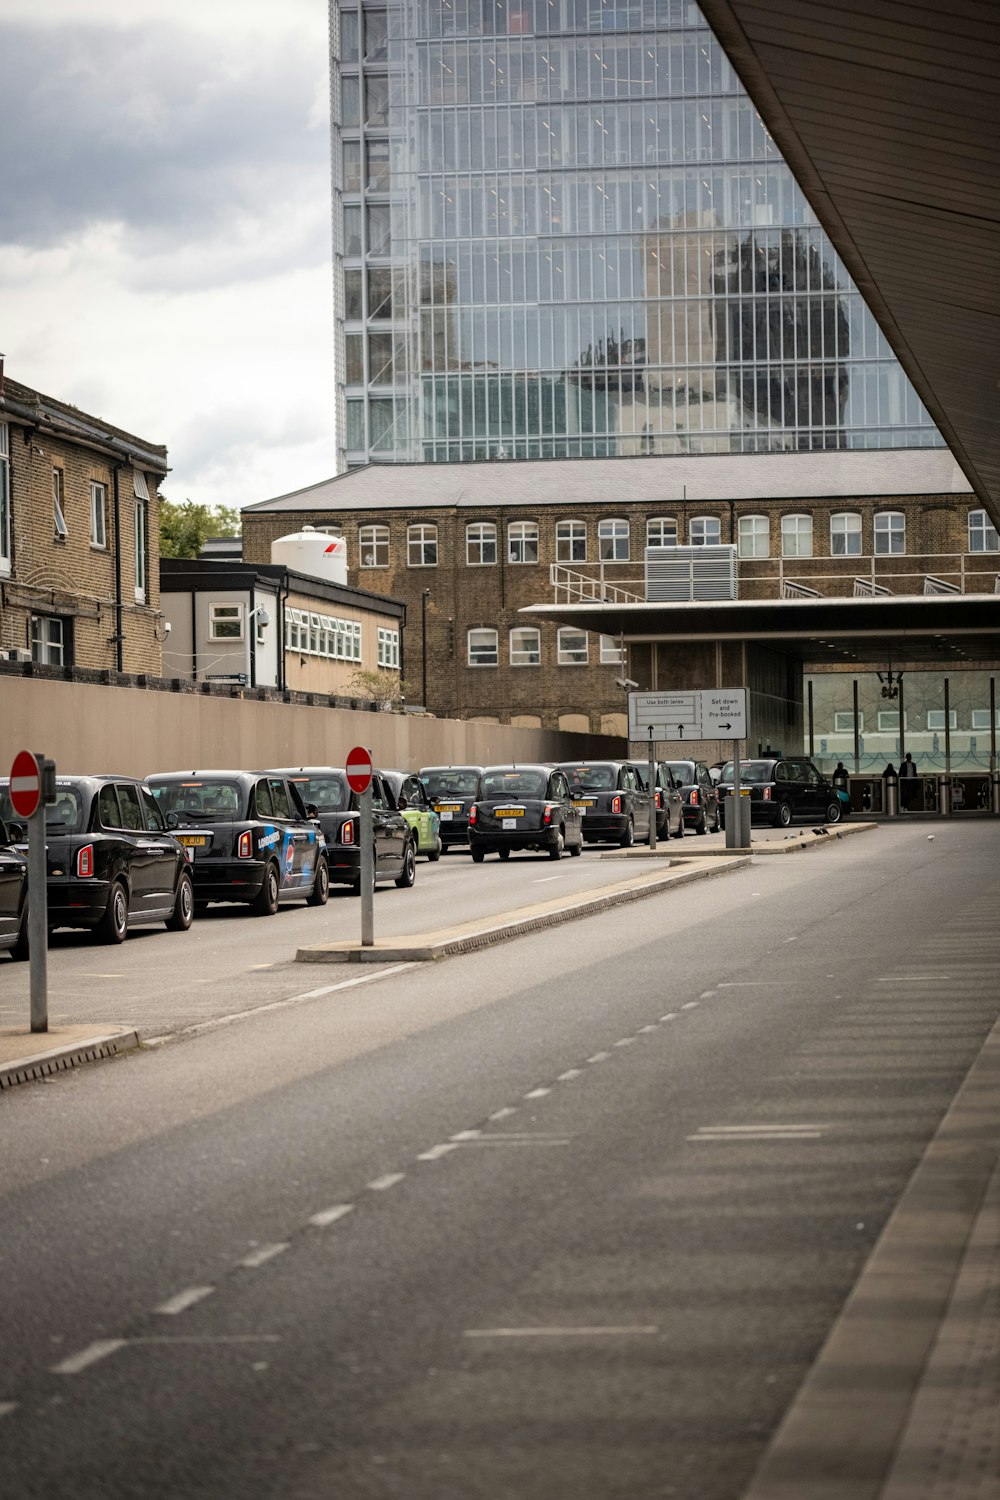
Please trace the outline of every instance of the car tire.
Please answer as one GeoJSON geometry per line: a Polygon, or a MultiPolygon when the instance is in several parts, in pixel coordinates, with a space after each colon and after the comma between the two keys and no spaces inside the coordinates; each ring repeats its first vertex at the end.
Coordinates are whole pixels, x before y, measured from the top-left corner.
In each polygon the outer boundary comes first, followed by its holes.
{"type": "Polygon", "coordinates": [[[173,911],[164,923],[167,929],[173,931],[186,931],[190,929],[194,915],[194,898],[192,878],[185,869],[181,874],[178,884],[173,911]]]}
{"type": "Polygon", "coordinates": [[[28,903],[26,899],[24,906],[16,940],[10,951],[12,959],[16,961],[28,961],[30,954],[28,932],[28,903]]]}
{"type": "Polygon", "coordinates": [[[316,876],[313,887],[307,899],[307,905],[320,908],[328,903],[330,882],[328,862],[325,857],[321,856],[318,861],[316,876]]]}
{"type": "Polygon", "coordinates": [[[500,860],[505,861],[509,859],[511,850],[508,848],[501,848],[497,850],[500,860]]]}
{"type": "Polygon", "coordinates": [[[565,847],[565,843],[563,831],[559,829],[556,834],[556,841],[550,845],[548,851],[548,857],[552,860],[557,860],[561,859],[565,847]]]}
{"type": "Polygon", "coordinates": [[[122,881],[115,881],[112,885],[106,910],[94,930],[94,934],[98,942],[111,945],[121,944],[127,933],[129,908],[128,893],[122,881]]]}
{"type": "Polygon", "coordinates": [[[718,834],[722,829],[723,827],[720,814],[717,809],[715,820],[711,830],[713,834],[718,834]]]}
{"type": "Polygon", "coordinates": [[[427,858],[429,862],[439,862],[443,851],[443,846],[439,838],[434,848],[428,851],[427,858]]]}
{"type": "Polygon", "coordinates": [[[779,804],[775,820],[775,826],[789,827],[792,822],[792,809],[789,803],[783,802],[779,804]]]}
{"type": "Polygon", "coordinates": [[[676,839],[680,839],[684,837],[686,830],[684,817],[682,815],[679,821],[677,831],[674,836],[676,839]]]}
{"type": "Polygon", "coordinates": [[[696,825],[695,830],[696,834],[705,836],[708,832],[707,817],[703,810],[700,817],[696,825]]]}
{"type": "Polygon", "coordinates": [[[627,822],[626,827],[619,841],[620,847],[627,849],[633,847],[635,839],[634,832],[634,825],[631,817],[627,822]]]}
{"type": "Polygon", "coordinates": [[[839,799],[831,801],[827,808],[826,821],[831,824],[836,824],[841,820],[842,814],[842,809],[839,799]]]}
{"type": "Polygon", "coordinates": [[[485,858],[485,850],[472,845],[471,852],[471,856],[474,863],[482,863],[485,858]]]}
{"type": "Polygon", "coordinates": [[[251,910],[255,916],[271,916],[277,913],[279,906],[279,894],[280,888],[278,867],[272,860],[266,867],[262,884],[260,891],[251,903],[251,910]]]}
{"type": "Polygon", "coordinates": [[[571,857],[581,857],[583,845],[582,840],[580,842],[566,846],[571,857]]]}
{"type": "Polygon", "coordinates": [[[411,839],[407,844],[404,852],[403,863],[399,874],[395,880],[395,885],[401,889],[409,889],[415,884],[416,869],[415,848],[411,839]]]}

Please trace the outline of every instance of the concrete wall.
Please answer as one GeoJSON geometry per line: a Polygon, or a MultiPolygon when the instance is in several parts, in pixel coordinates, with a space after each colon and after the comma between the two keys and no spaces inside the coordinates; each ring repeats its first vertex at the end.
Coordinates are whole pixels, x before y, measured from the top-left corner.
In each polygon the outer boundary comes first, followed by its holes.
{"type": "Polygon", "coordinates": [[[16,752],[24,747],[54,758],[61,773],[108,772],[141,775],[182,768],[251,768],[295,764],[343,764],[350,747],[364,744],[384,767],[409,769],[433,763],[503,763],[511,759],[530,760],[621,754],[622,740],[469,721],[449,721],[422,716],[281,703],[136,688],[38,680],[0,675],[0,774],[7,775],[16,752]]]}

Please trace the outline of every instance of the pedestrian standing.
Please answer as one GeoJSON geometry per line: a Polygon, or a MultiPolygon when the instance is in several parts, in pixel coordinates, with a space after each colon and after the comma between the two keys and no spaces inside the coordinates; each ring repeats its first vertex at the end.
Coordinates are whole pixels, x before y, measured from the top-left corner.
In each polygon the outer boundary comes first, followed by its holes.
{"type": "Polygon", "coordinates": [[[901,807],[905,810],[911,809],[917,788],[918,772],[911,755],[908,751],[901,763],[899,771],[900,787],[900,799],[901,807]]]}

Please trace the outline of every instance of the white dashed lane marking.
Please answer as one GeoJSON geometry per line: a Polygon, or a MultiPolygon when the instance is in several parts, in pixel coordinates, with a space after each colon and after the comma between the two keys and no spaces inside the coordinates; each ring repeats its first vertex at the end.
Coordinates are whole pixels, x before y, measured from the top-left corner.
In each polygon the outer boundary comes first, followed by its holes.
{"type": "Polygon", "coordinates": [[[339,1204],[318,1212],[308,1220],[309,1224],[319,1227],[326,1227],[342,1218],[353,1211],[353,1204],[339,1204]]]}
{"type": "Polygon", "coordinates": [[[213,1286],[197,1286],[187,1288],[153,1309],[154,1313],[164,1316],[176,1316],[210,1295],[215,1291],[213,1286]]]}
{"type": "Polygon", "coordinates": [[[375,1179],[367,1184],[368,1190],[376,1192],[382,1192],[387,1190],[404,1180],[406,1173],[389,1173],[375,1179]]]}
{"type": "Polygon", "coordinates": [[[689,1142],[722,1142],[732,1144],[740,1144],[753,1141],[790,1140],[811,1140],[821,1138],[827,1126],[812,1124],[787,1124],[765,1125],[752,1125],[712,1126],[700,1127],[697,1133],[685,1137],[689,1142]]]}
{"type": "Polygon", "coordinates": [[[18,1402],[0,1402],[0,1418],[10,1414],[18,1408],[18,1402]]]}
{"type": "Polygon", "coordinates": [[[499,1121],[508,1117],[516,1113],[516,1107],[506,1106],[492,1113],[489,1117],[489,1121],[499,1121]]]}
{"type": "Polygon", "coordinates": [[[544,1097],[551,1093],[551,1089],[546,1087],[540,1087],[526,1093],[523,1097],[526,1099],[536,1099],[544,1097]]]}
{"type": "Polygon", "coordinates": [[[654,1335],[660,1331],[657,1325],[613,1325],[609,1326],[578,1326],[526,1327],[522,1328],[504,1327],[489,1329],[472,1329],[464,1331],[464,1337],[472,1339],[542,1338],[591,1337],[654,1335]]]}
{"type": "Polygon", "coordinates": [[[81,1351],[52,1367],[51,1373],[62,1375],[76,1375],[125,1346],[127,1341],[122,1339],[107,1339],[94,1342],[81,1351]]]}
{"type": "Polygon", "coordinates": [[[416,1159],[419,1161],[435,1161],[452,1152],[459,1149],[459,1143],[455,1141],[436,1145],[428,1150],[418,1155],[416,1159]]]}
{"type": "Polygon", "coordinates": [[[290,1248],[290,1242],[279,1242],[260,1246],[254,1249],[238,1262],[240,1266],[248,1268],[257,1268],[266,1264],[290,1248]]]}
{"type": "Polygon", "coordinates": [[[607,1052],[600,1052],[587,1059],[588,1064],[594,1064],[609,1060],[612,1054],[607,1052]]]}
{"type": "Polygon", "coordinates": [[[572,1068],[559,1075],[557,1081],[562,1082],[572,1081],[582,1076],[581,1069],[572,1068]]]}

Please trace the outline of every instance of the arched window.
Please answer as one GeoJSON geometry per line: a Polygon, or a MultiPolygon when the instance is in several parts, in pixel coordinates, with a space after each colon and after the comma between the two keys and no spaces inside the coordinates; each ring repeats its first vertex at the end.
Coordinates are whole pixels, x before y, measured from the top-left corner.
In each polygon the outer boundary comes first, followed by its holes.
{"type": "Polygon", "coordinates": [[[473,667],[496,667],[498,663],[498,631],[492,628],[473,628],[468,631],[468,666],[473,667]]]}
{"type": "Polygon", "coordinates": [[[968,515],[968,549],[970,553],[1000,552],[1000,537],[984,509],[971,510],[968,515]]]}
{"type": "Polygon", "coordinates": [[[862,552],[862,520],[859,513],[836,513],[830,517],[830,553],[835,556],[859,556],[862,552]]]}
{"type": "Polygon", "coordinates": [[[655,517],[647,519],[646,532],[646,547],[659,546],[673,546],[677,544],[678,538],[678,528],[676,519],[671,517],[655,517]]]}
{"type": "Polygon", "coordinates": [[[904,512],[888,511],[875,514],[874,522],[874,553],[881,555],[906,553],[906,520],[904,512]]]}
{"type": "Polygon", "coordinates": [[[769,554],[769,522],[766,516],[752,515],[750,516],[740,516],[738,524],[738,554],[740,558],[767,558],[769,554]]]}
{"type": "Polygon", "coordinates": [[[781,522],[782,556],[786,558],[809,557],[813,556],[813,520],[811,515],[804,514],[784,515],[781,522]]]}
{"type": "Polygon", "coordinates": [[[588,638],[586,632],[573,627],[561,627],[557,634],[557,657],[559,665],[586,666],[588,662],[588,638]]]}
{"type": "Polygon", "coordinates": [[[715,545],[720,543],[721,537],[721,523],[718,517],[710,516],[699,516],[691,519],[688,526],[689,545],[715,545]]]}
{"type": "Polygon", "coordinates": [[[540,628],[522,626],[510,629],[509,642],[509,655],[511,667],[540,666],[540,628]]]}
{"type": "Polygon", "coordinates": [[[497,561],[497,526],[491,522],[474,522],[466,526],[466,561],[469,566],[480,566],[495,565],[497,561]]]}

